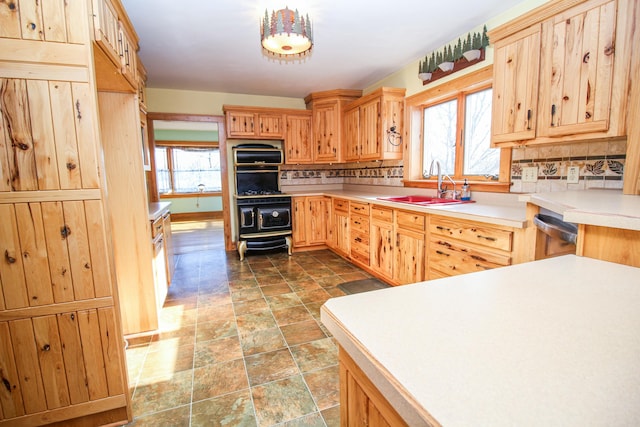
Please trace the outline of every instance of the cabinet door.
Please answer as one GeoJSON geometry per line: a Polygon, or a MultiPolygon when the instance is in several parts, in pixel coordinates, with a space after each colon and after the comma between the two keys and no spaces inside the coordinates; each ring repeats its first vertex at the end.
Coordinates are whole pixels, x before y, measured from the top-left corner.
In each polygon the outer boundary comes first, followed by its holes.
{"type": "Polygon", "coordinates": [[[360,106],[360,120],[361,124],[360,129],[360,160],[374,160],[382,158],[380,135],[381,135],[381,106],[380,97],[360,106]]]}
{"type": "Polygon", "coordinates": [[[297,247],[305,246],[307,242],[306,233],[306,212],[305,208],[306,202],[306,197],[292,197],[293,213],[293,226],[292,237],[294,246],[297,247]]]}
{"type": "Polygon", "coordinates": [[[137,56],[136,51],[137,49],[130,36],[120,21],[119,26],[119,37],[121,44],[120,48],[121,64],[121,69],[124,76],[134,88],[138,88],[137,69],[137,56]]]}
{"type": "Polygon", "coordinates": [[[360,112],[359,108],[354,108],[345,112],[343,125],[344,127],[344,136],[343,140],[345,147],[345,161],[357,161],[360,157],[360,112]]]}
{"type": "Polygon", "coordinates": [[[307,232],[308,244],[325,244],[327,240],[327,225],[329,213],[328,206],[328,200],[324,197],[309,197],[307,200],[307,223],[307,232]]]}
{"type": "Polygon", "coordinates": [[[559,136],[579,133],[606,132],[609,128],[609,124],[615,51],[616,13],[615,1],[599,2],[590,1],[570,9],[543,23],[543,61],[544,67],[541,71],[540,113],[539,136],[559,136]]]}
{"type": "Polygon", "coordinates": [[[171,217],[170,213],[166,213],[163,217],[163,225],[164,245],[167,267],[167,281],[170,285],[172,278],[173,274],[175,270],[175,261],[174,263],[175,254],[173,246],[172,236],[171,217]]]}
{"type": "Polygon", "coordinates": [[[394,248],[393,243],[393,226],[392,222],[375,220],[371,222],[370,243],[370,265],[371,269],[379,273],[390,280],[393,276],[394,248]]]}
{"type": "Polygon", "coordinates": [[[230,111],[232,112],[227,112],[227,131],[229,137],[251,137],[256,135],[255,126],[255,114],[251,112],[230,111]]]}
{"type": "Polygon", "coordinates": [[[286,155],[285,163],[290,164],[310,164],[313,162],[312,151],[311,116],[306,115],[302,116],[286,116],[286,133],[284,142],[286,155]]]}
{"type": "Polygon", "coordinates": [[[348,213],[341,211],[334,211],[333,222],[334,226],[333,231],[335,234],[334,245],[334,249],[341,254],[346,256],[350,250],[349,218],[348,213]]]}
{"type": "Polygon", "coordinates": [[[338,162],[341,160],[340,149],[340,125],[339,104],[336,102],[317,105],[313,109],[313,134],[315,143],[314,152],[314,160],[318,162],[338,162]]]}
{"type": "Polygon", "coordinates": [[[284,134],[283,123],[283,114],[269,114],[259,113],[259,124],[258,135],[262,137],[269,138],[283,138],[284,134]]]}
{"type": "Polygon", "coordinates": [[[400,284],[405,284],[418,282],[424,280],[425,244],[425,237],[424,233],[400,228],[396,229],[395,261],[394,280],[400,284]]]}
{"type": "Polygon", "coordinates": [[[526,140],[535,138],[540,56],[541,25],[534,25],[528,29],[502,40],[496,42],[494,54],[494,73],[492,111],[492,145],[504,142],[526,140]]]}
{"type": "Polygon", "coordinates": [[[121,61],[119,45],[119,27],[117,14],[113,6],[109,0],[93,0],[94,33],[95,41],[107,55],[114,65],[120,67],[121,61]]]}

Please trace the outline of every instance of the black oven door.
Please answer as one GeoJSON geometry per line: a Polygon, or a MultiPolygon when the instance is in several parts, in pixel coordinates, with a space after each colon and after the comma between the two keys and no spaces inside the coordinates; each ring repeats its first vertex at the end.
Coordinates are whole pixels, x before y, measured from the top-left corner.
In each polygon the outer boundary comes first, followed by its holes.
{"type": "Polygon", "coordinates": [[[258,222],[256,216],[256,208],[252,207],[243,207],[238,207],[239,221],[239,228],[240,234],[254,233],[258,232],[258,222]]]}
{"type": "Polygon", "coordinates": [[[259,225],[259,231],[263,232],[291,230],[291,211],[289,206],[282,206],[273,205],[269,206],[262,206],[257,208],[259,225]]]}

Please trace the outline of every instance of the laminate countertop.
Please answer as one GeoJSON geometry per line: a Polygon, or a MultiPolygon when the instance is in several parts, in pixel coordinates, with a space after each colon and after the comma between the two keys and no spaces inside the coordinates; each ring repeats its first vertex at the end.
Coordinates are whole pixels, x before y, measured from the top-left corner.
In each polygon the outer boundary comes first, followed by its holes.
{"type": "Polygon", "coordinates": [[[154,221],[165,214],[165,213],[169,211],[171,206],[171,202],[149,202],[149,220],[154,221]]]}
{"type": "Polygon", "coordinates": [[[634,230],[640,230],[640,195],[623,195],[620,190],[601,190],[593,189],[591,190],[554,192],[529,194],[520,196],[521,200],[534,204],[562,215],[564,221],[575,223],[625,229],[634,230]]]}
{"type": "Polygon", "coordinates": [[[323,196],[338,197],[361,202],[373,203],[394,208],[461,219],[465,219],[518,228],[524,228],[526,223],[525,203],[496,203],[495,199],[490,201],[477,201],[470,203],[424,206],[381,200],[381,198],[398,196],[395,194],[375,193],[377,194],[348,190],[311,190],[309,191],[292,191],[286,193],[295,196],[323,196]]]}
{"type": "Polygon", "coordinates": [[[481,272],[330,299],[321,308],[321,321],[411,427],[443,424],[448,427],[464,426],[640,426],[640,269],[573,255],[559,257],[481,272]]]}

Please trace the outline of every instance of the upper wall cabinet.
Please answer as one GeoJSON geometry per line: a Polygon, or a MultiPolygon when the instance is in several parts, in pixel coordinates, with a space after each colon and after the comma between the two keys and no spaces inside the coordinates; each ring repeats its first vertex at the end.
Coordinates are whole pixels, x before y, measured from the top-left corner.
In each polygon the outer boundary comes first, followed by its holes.
{"type": "Polygon", "coordinates": [[[313,136],[313,144],[312,151],[314,163],[338,163],[344,161],[343,150],[343,117],[346,105],[360,97],[363,92],[356,90],[334,90],[312,93],[305,98],[306,107],[312,110],[313,136]]]}
{"type": "Polygon", "coordinates": [[[284,135],[284,115],[276,109],[252,107],[232,106],[223,105],[223,109],[226,117],[227,138],[242,138],[279,139],[283,139],[284,135]]]}
{"type": "Polygon", "coordinates": [[[99,48],[94,50],[98,91],[126,92],[136,93],[138,89],[137,62],[138,37],[121,4],[110,0],[91,0],[91,6],[93,10],[93,28],[94,40],[99,48]]]}
{"type": "Polygon", "coordinates": [[[284,143],[285,145],[285,163],[290,164],[313,164],[312,141],[311,111],[304,110],[298,113],[286,115],[286,130],[284,143]]]}
{"type": "Polygon", "coordinates": [[[395,137],[396,133],[402,136],[404,119],[404,101],[405,89],[381,88],[353,102],[346,107],[344,117],[344,131],[345,161],[360,161],[402,159],[402,153],[401,138],[395,137]]]}
{"type": "Polygon", "coordinates": [[[633,2],[628,0],[591,0],[582,2],[557,0],[548,3],[490,32],[489,37],[495,45],[494,66],[494,89],[492,135],[492,144],[496,146],[612,138],[624,136],[626,132],[626,112],[632,30],[634,25],[633,2]]]}

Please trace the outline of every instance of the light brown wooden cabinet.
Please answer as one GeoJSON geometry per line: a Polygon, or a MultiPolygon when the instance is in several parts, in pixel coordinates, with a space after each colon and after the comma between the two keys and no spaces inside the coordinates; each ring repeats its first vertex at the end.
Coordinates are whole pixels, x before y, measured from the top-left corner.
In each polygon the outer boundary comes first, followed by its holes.
{"type": "Polygon", "coordinates": [[[380,206],[373,204],[371,208],[370,254],[370,268],[376,273],[380,275],[389,281],[393,279],[394,249],[395,238],[393,230],[394,222],[394,212],[391,208],[380,206]]]}
{"type": "Polygon", "coordinates": [[[307,196],[303,197],[292,197],[292,203],[294,212],[293,217],[293,242],[294,248],[322,245],[326,245],[329,216],[330,198],[322,196],[307,196]]]}
{"type": "Polygon", "coordinates": [[[332,198],[332,208],[330,226],[328,232],[328,244],[334,251],[343,256],[348,257],[350,250],[349,241],[350,243],[349,208],[349,200],[338,198],[332,198]]]}
{"type": "Polygon", "coordinates": [[[395,243],[394,268],[393,279],[396,284],[405,284],[419,282],[425,280],[425,234],[427,217],[423,214],[409,211],[397,210],[396,212],[394,228],[396,241],[395,243]]]}
{"type": "Polygon", "coordinates": [[[389,88],[383,87],[351,103],[345,109],[344,117],[345,125],[344,129],[345,161],[362,161],[381,160],[402,159],[402,151],[401,138],[390,137],[390,131],[392,127],[398,134],[402,135],[404,126],[404,99],[405,89],[389,88]]]}
{"type": "Polygon", "coordinates": [[[429,279],[487,270],[512,264],[512,253],[514,238],[514,233],[512,229],[502,228],[483,223],[460,220],[436,216],[431,216],[429,228],[428,275],[429,279]]]}
{"type": "Polygon", "coordinates": [[[354,90],[335,90],[329,91],[312,93],[305,98],[306,107],[312,111],[313,139],[313,157],[314,163],[339,163],[343,161],[343,115],[346,104],[360,97],[363,92],[354,90]]]}
{"type": "Polygon", "coordinates": [[[232,106],[225,105],[223,108],[226,118],[227,138],[246,138],[250,139],[254,138],[267,139],[283,139],[285,131],[284,126],[284,114],[276,109],[252,107],[232,106]]]}
{"type": "MultiPolygon", "coordinates": [[[[103,50],[91,40],[93,4],[89,1],[52,1],[47,3],[14,1],[2,18],[1,51],[14,52],[13,61],[4,63],[0,75],[0,126],[3,130],[0,145],[0,250],[4,257],[0,267],[0,367],[3,385],[0,389],[0,425],[118,425],[131,420],[131,415],[116,276],[114,234],[109,219],[112,208],[109,204],[102,150],[95,64],[91,63],[90,50],[103,50]],[[20,11],[30,10],[37,19],[28,26],[22,25],[20,11]],[[38,68],[37,79],[31,72],[38,68]]],[[[133,135],[138,135],[139,118],[134,99],[130,119],[133,135]]],[[[103,30],[106,43],[107,23],[113,21],[114,6],[103,30]]],[[[136,140],[130,141],[140,162],[140,154],[136,140]]]]}
{"type": "Polygon", "coordinates": [[[312,137],[311,111],[303,111],[299,113],[286,115],[286,130],[284,142],[285,152],[285,164],[313,164],[312,137]]]}
{"type": "Polygon", "coordinates": [[[581,2],[552,1],[488,33],[495,46],[494,75],[494,93],[492,117],[492,146],[502,146],[523,143],[528,144],[588,140],[621,137],[626,134],[627,89],[630,65],[630,50],[633,24],[628,16],[633,16],[633,1],[590,0],[581,2]]]}
{"type": "Polygon", "coordinates": [[[351,201],[350,203],[349,227],[350,231],[350,241],[349,243],[351,260],[362,266],[369,266],[370,262],[369,257],[370,253],[369,248],[370,242],[369,238],[370,228],[370,205],[366,203],[351,201]]]}
{"type": "Polygon", "coordinates": [[[367,426],[372,427],[398,427],[407,426],[406,422],[400,417],[396,411],[361,369],[346,352],[341,346],[339,352],[340,394],[340,422],[342,426],[353,427],[367,426]]]}

